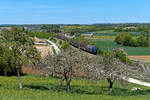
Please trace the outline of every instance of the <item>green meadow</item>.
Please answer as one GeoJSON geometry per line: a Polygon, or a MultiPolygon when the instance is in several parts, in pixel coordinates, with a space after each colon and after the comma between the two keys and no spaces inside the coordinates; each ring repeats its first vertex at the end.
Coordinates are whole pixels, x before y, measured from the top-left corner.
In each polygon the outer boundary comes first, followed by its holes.
{"type": "Polygon", "coordinates": [[[73,79],[71,83],[71,87],[72,93],[67,93],[65,90],[65,83],[62,88],[58,88],[58,83],[60,79],[58,78],[47,77],[36,75],[26,75],[22,77],[23,81],[24,88],[23,90],[19,90],[18,88],[17,77],[13,76],[14,77],[8,77],[0,76],[0,100],[121,100],[148,100],[150,97],[150,88],[145,87],[129,83],[127,86],[121,86],[119,82],[116,82],[114,85],[114,89],[112,94],[109,94],[107,86],[107,82],[105,80],[101,80],[97,82],[94,82],[82,79],[73,79]],[[134,87],[139,87],[143,90],[139,91],[132,91],[130,90],[134,87]]]}
{"type": "Polygon", "coordinates": [[[104,40],[100,39],[102,40],[99,39],[98,40],[94,40],[93,42],[96,46],[101,48],[102,50],[106,51],[107,50],[111,50],[115,48],[122,48],[126,51],[128,55],[150,55],[150,48],[140,47],[132,47],[124,46],[116,44],[113,40],[104,40]]]}

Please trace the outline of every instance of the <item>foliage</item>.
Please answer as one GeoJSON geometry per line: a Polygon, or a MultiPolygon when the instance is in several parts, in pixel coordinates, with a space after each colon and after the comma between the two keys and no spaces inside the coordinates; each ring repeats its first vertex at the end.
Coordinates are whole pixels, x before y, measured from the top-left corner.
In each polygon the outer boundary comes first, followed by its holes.
{"type": "MultiPolygon", "coordinates": [[[[6,48],[6,49],[10,50],[12,55],[11,56],[16,59],[12,61],[14,62],[10,62],[10,61],[11,60],[5,61],[10,63],[9,66],[11,68],[12,68],[11,65],[13,64],[15,65],[14,70],[17,70],[17,74],[19,82],[19,87],[22,88],[21,78],[20,75],[22,71],[22,65],[29,63],[31,63],[35,64],[40,60],[40,56],[38,52],[37,53],[37,49],[33,47],[33,39],[32,39],[27,35],[26,34],[22,29],[22,28],[17,27],[13,27],[9,30],[5,30],[1,32],[3,33],[2,35],[3,39],[2,40],[2,44],[5,44],[6,48]]],[[[7,51],[6,52],[7,54],[7,51]]]]}
{"type": "Polygon", "coordinates": [[[30,59],[30,58],[34,58],[34,57],[38,59],[40,58],[39,55],[39,54],[36,49],[37,48],[33,47],[34,42],[33,39],[32,39],[22,31],[23,30],[17,27],[12,27],[11,30],[7,30],[3,31],[3,35],[2,33],[3,39],[3,43],[8,46],[6,47],[10,50],[12,50],[13,54],[17,60],[17,62],[16,63],[20,65],[22,65],[31,60],[30,59]]]}
{"type": "Polygon", "coordinates": [[[136,47],[137,45],[137,43],[135,39],[133,39],[133,36],[129,33],[121,33],[115,38],[115,42],[118,44],[126,46],[131,46],[136,47]]]}
{"type": "Polygon", "coordinates": [[[16,60],[14,56],[13,57],[13,53],[12,50],[7,49],[6,47],[1,44],[0,45],[0,75],[7,75],[12,74],[16,74],[15,65],[15,60],[16,60]]]}
{"type": "Polygon", "coordinates": [[[103,54],[103,52],[101,48],[99,46],[98,49],[98,53],[99,55],[103,54]]]}
{"type": "Polygon", "coordinates": [[[126,35],[122,33],[120,34],[115,38],[115,42],[118,44],[121,44],[122,46],[125,36],[126,35]]]}
{"type": "Polygon", "coordinates": [[[125,63],[131,63],[131,61],[128,57],[127,59],[127,55],[126,52],[122,49],[117,48],[113,50],[113,52],[114,56],[120,60],[121,61],[125,63]]]}
{"type": "Polygon", "coordinates": [[[65,41],[61,44],[61,48],[65,50],[66,49],[69,47],[69,43],[66,41],[65,41]]]}
{"type": "Polygon", "coordinates": [[[147,37],[141,36],[140,35],[137,39],[137,43],[139,47],[149,47],[149,43],[146,38],[147,37]]]}
{"type": "Polygon", "coordinates": [[[126,46],[134,46],[137,45],[132,43],[136,43],[133,38],[131,34],[127,33],[129,34],[125,34],[123,41],[123,45],[126,46]]]}
{"type": "Polygon", "coordinates": [[[144,47],[149,47],[149,28],[145,27],[141,27],[136,30],[136,31],[141,33],[140,37],[139,35],[138,38],[136,40],[132,38],[134,37],[130,34],[120,34],[116,37],[115,41],[118,45],[119,44],[126,46],[133,46],[137,47],[135,46],[144,47]]]}
{"type": "Polygon", "coordinates": [[[79,55],[77,51],[72,49],[68,47],[68,43],[66,42],[64,42],[62,47],[64,47],[62,48],[66,51],[61,53],[62,54],[54,55],[49,55],[45,58],[47,59],[44,59],[44,64],[46,64],[46,70],[48,74],[52,74],[53,75],[54,73],[61,74],[62,76],[62,78],[59,84],[61,88],[62,84],[62,83],[65,79],[66,83],[66,89],[69,93],[71,91],[70,89],[70,85],[72,78],[74,70],[77,69],[77,65],[78,67],[81,66],[79,62],[80,62],[80,60],[79,55]]]}
{"type": "Polygon", "coordinates": [[[93,57],[89,60],[86,61],[90,61],[91,59],[91,63],[89,64],[87,64],[87,66],[88,70],[89,70],[87,75],[91,78],[89,79],[95,79],[97,80],[103,78],[107,79],[107,80],[109,84],[108,87],[111,94],[112,92],[113,85],[116,80],[121,80],[123,76],[128,76],[129,72],[128,74],[128,67],[126,67],[126,65],[120,62],[120,60],[116,58],[116,54],[115,56],[114,53],[111,51],[105,51],[101,57],[101,55],[96,57],[93,57]]]}

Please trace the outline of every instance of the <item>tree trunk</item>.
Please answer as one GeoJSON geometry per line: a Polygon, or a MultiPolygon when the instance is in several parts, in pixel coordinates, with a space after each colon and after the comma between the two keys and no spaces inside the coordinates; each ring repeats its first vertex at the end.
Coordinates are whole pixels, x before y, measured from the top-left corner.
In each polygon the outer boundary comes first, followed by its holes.
{"type": "Polygon", "coordinates": [[[62,77],[61,81],[59,83],[59,87],[61,88],[63,83],[65,79],[65,77],[62,77]]]}
{"type": "Polygon", "coordinates": [[[112,83],[111,79],[107,78],[107,80],[109,84],[109,86],[108,86],[110,94],[112,93],[113,81],[112,83]]]}
{"type": "Polygon", "coordinates": [[[66,86],[67,92],[71,92],[70,85],[71,79],[67,79],[66,82],[66,86]]]}
{"type": "Polygon", "coordinates": [[[21,76],[21,67],[17,68],[17,74],[19,87],[21,89],[23,89],[21,76]]]}

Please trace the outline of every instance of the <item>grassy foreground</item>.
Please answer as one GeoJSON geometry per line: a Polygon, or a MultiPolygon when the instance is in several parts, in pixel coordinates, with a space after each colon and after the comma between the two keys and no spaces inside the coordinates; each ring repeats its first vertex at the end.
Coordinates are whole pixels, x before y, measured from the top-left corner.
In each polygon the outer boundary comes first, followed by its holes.
{"type": "Polygon", "coordinates": [[[134,84],[129,84],[128,86],[124,87],[120,86],[120,84],[119,83],[115,83],[114,86],[114,91],[112,95],[108,94],[107,83],[105,80],[103,80],[98,83],[93,83],[93,82],[81,79],[73,79],[71,85],[72,93],[68,93],[66,92],[64,87],[61,89],[58,88],[58,86],[59,78],[51,78],[42,76],[32,75],[27,75],[22,77],[23,79],[24,90],[19,90],[18,87],[17,81],[17,77],[5,77],[1,76],[0,79],[0,100],[148,100],[150,97],[150,88],[147,88],[142,86],[138,86],[134,84]],[[132,86],[133,87],[139,87],[143,89],[142,91],[137,92],[131,91],[132,86]]]}
{"type": "Polygon", "coordinates": [[[94,40],[93,43],[97,46],[101,48],[103,50],[112,50],[114,48],[123,48],[128,54],[129,55],[150,55],[150,48],[140,47],[131,47],[119,45],[114,42],[115,41],[109,40],[94,40]]]}

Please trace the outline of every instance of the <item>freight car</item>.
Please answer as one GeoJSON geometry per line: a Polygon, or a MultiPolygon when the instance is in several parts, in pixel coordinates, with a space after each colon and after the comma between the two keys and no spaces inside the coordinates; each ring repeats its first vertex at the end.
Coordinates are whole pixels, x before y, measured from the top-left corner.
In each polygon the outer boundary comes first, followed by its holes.
{"type": "Polygon", "coordinates": [[[98,50],[98,48],[94,47],[94,46],[83,43],[73,40],[64,36],[58,35],[55,37],[62,40],[66,40],[67,41],[73,46],[80,49],[92,54],[97,54],[98,50]]]}

